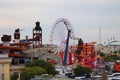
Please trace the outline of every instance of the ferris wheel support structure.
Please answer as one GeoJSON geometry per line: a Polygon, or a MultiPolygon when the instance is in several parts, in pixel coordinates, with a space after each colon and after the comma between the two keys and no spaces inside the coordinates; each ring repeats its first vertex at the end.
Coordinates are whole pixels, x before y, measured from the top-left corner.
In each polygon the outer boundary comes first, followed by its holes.
{"type": "Polygon", "coordinates": [[[67,40],[66,45],[64,56],[64,60],[63,65],[66,66],[67,62],[68,52],[69,40],[70,34],[70,30],[68,30],[67,40]]]}
{"type": "Polygon", "coordinates": [[[54,36],[52,35],[56,34],[54,32],[56,28],[59,23],[63,22],[63,23],[65,26],[68,32],[67,34],[66,45],[64,53],[64,58],[63,63],[64,67],[67,63],[68,52],[69,44],[69,38],[71,38],[73,40],[77,40],[79,39],[75,37],[72,27],[70,23],[67,19],[63,18],[61,18],[57,20],[52,28],[52,30],[50,36],[50,44],[53,44],[53,38],[54,36]]]}

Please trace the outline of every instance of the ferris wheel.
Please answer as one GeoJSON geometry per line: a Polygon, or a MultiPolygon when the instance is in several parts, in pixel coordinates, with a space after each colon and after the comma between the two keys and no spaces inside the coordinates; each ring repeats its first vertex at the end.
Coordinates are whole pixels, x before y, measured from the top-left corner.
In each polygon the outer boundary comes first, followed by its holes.
{"type": "Polygon", "coordinates": [[[57,20],[54,24],[51,31],[50,38],[50,44],[55,45],[60,48],[57,49],[57,51],[63,51],[65,49],[66,41],[68,30],[70,30],[70,38],[73,40],[79,39],[75,37],[74,34],[72,27],[70,23],[67,19],[63,18],[61,18],[57,20]]]}

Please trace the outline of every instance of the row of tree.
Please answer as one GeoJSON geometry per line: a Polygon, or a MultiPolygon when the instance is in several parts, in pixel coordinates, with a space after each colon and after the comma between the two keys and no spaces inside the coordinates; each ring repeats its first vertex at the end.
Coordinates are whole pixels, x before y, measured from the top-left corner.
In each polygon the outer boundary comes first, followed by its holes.
{"type": "MultiPolygon", "coordinates": [[[[55,66],[48,62],[49,61],[41,60],[35,60],[32,62],[30,62],[26,64],[26,66],[21,72],[20,76],[21,80],[30,80],[30,79],[35,77],[36,75],[47,74],[54,75],[58,72],[55,71],[55,66]]],[[[79,65],[78,65],[73,69],[74,72],[74,76],[82,76],[86,74],[88,75],[89,74],[92,72],[90,68],[81,66],[79,65]]],[[[18,76],[17,74],[13,74],[15,75],[11,75],[11,80],[17,80],[18,76]]]]}
{"type": "Polygon", "coordinates": [[[73,67],[74,75],[77,76],[83,76],[90,77],[90,75],[92,71],[89,67],[86,67],[78,65],[74,68],[73,67]]]}
{"type": "MultiPolygon", "coordinates": [[[[30,79],[35,77],[37,75],[46,74],[50,74],[55,75],[56,72],[55,69],[54,65],[53,65],[47,61],[40,59],[42,60],[34,60],[33,62],[29,62],[27,63],[25,68],[23,69],[22,70],[20,76],[21,80],[30,80],[30,79]]],[[[18,76],[18,74],[15,74],[11,75],[11,80],[17,80],[18,76]]]]}

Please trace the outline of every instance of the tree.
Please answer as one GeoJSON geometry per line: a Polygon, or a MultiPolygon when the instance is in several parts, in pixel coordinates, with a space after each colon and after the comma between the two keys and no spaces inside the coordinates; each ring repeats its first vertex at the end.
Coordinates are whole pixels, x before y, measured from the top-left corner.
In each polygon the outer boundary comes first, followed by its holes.
{"type": "Polygon", "coordinates": [[[21,80],[31,80],[29,79],[34,78],[34,76],[43,74],[47,73],[45,69],[38,67],[28,67],[24,68],[21,72],[21,77],[20,75],[21,80]]]}
{"type": "Polygon", "coordinates": [[[18,76],[18,74],[14,74],[10,75],[10,80],[17,80],[18,76]]]}
{"type": "Polygon", "coordinates": [[[113,54],[104,56],[104,59],[108,62],[116,61],[117,57],[117,55],[111,55],[113,54]]]}
{"type": "Polygon", "coordinates": [[[26,67],[32,67],[37,66],[45,69],[46,70],[48,74],[53,74],[54,75],[56,73],[55,68],[52,64],[47,61],[41,59],[39,60],[34,60],[34,61],[27,64],[26,67]]]}
{"type": "Polygon", "coordinates": [[[74,68],[73,69],[75,76],[82,76],[86,74],[86,75],[91,73],[92,71],[90,68],[81,66],[79,65],[78,65],[74,68]]]}

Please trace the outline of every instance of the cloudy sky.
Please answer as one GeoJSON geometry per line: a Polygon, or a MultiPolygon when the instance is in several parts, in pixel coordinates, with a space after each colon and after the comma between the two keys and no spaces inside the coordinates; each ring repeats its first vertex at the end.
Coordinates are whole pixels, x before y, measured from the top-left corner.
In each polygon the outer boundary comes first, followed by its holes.
{"type": "Polygon", "coordinates": [[[21,32],[22,36],[20,37],[24,38],[27,34],[30,38],[32,35],[32,30],[35,26],[35,23],[38,19],[41,23],[41,26],[43,30],[43,43],[49,43],[50,33],[53,25],[57,19],[62,18],[66,18],[72,24],[72,28],[74,29],[75,36],[78,37],[82,38],[84,41],[85,42],[89,42],[94,41],[99,42],[99,27],[101,27],[102,43],[103,43],[112,37],[114,37],[118,40],[120,40],[120,0],[0,0],[0,37],[4,34],[8,34],[13,35],[14,31],[14,29],[19,28],[24,30],[22,31],[21,32]]]}

